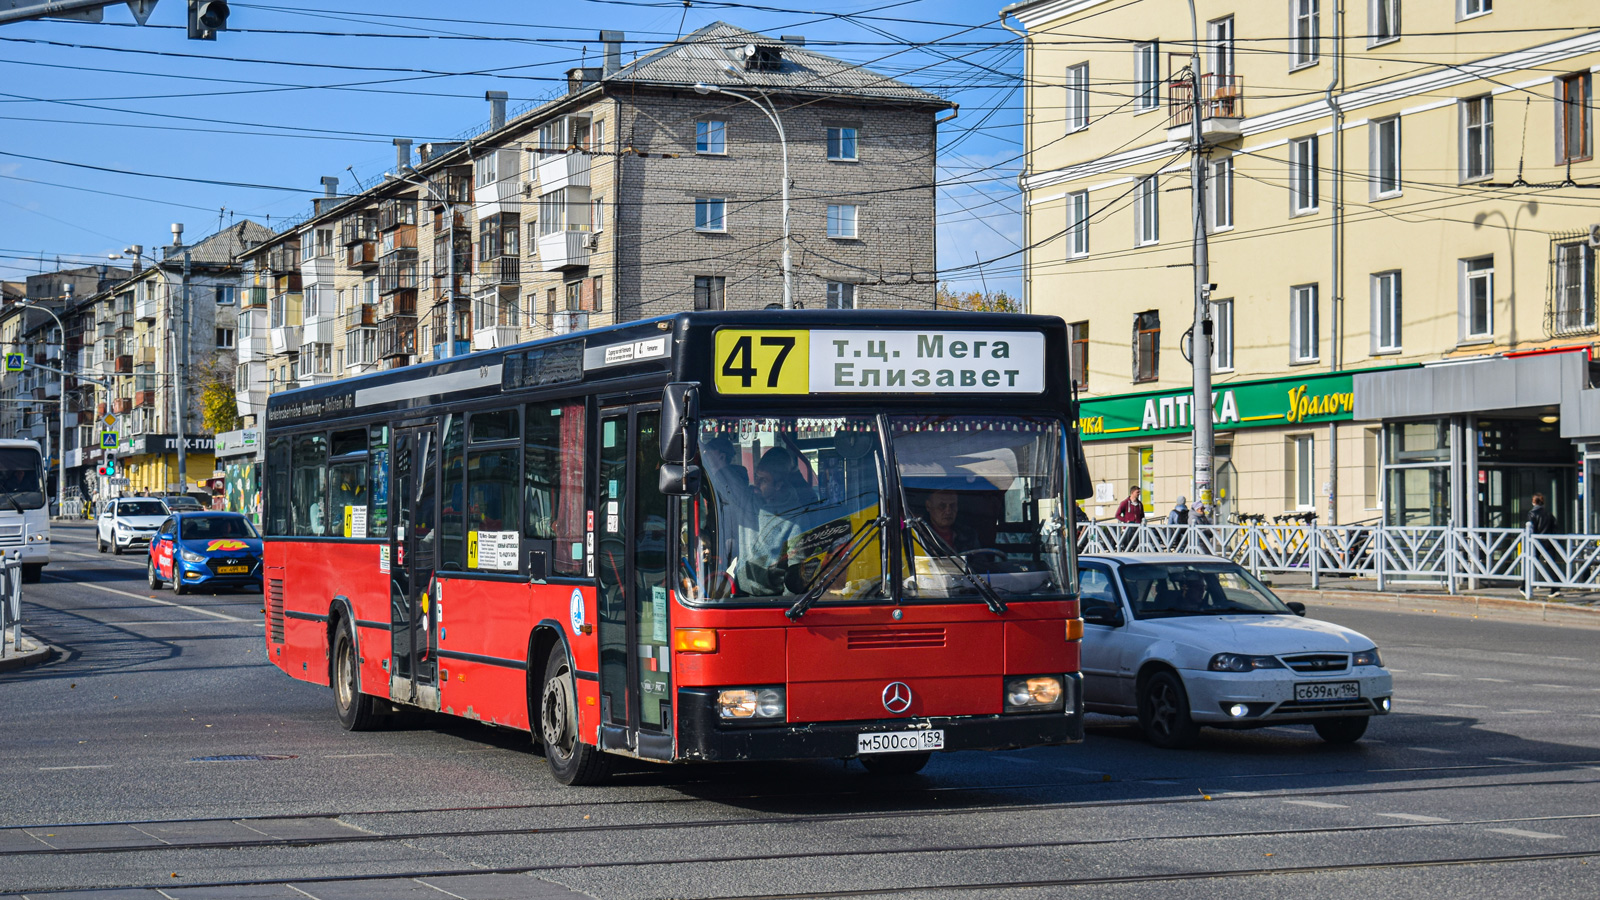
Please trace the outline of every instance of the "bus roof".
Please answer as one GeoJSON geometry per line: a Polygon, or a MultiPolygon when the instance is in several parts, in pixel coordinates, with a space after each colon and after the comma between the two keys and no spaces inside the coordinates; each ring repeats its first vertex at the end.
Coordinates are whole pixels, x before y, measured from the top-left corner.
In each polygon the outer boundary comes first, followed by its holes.
{"type": "Polygon", "coordinates": [[[28,448],[42,453],[41,445],[36,441],[28,439],[0,438],[0,449],[24,448],[28,448]]]}

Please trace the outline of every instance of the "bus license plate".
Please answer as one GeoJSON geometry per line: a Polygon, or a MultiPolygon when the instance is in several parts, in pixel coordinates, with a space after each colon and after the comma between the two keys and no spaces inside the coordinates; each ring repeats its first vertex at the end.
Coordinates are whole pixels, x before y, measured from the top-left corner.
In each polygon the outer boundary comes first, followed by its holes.
{"type": "Polygon", "coordinates": [[[867,754],[942,750],[944,746],[944,734],[941,729],[908,731],[865,733],[858,735],[858,754],[867,754]]]}
{"type": "Polygon", "coordinates": [[[1359,682],[1312,683],[1296,683],[1295,688],[1295,700],[1300,701],[1325,701],[1355,699],[1360,699],[1359,682]]]}
{"type": "Polygon", "coordinates": [[[237,565],[233,566],[219,566],[217,570],[218,574],[245,574],[249,572],[249,567],[245,565],[237,565]]]}

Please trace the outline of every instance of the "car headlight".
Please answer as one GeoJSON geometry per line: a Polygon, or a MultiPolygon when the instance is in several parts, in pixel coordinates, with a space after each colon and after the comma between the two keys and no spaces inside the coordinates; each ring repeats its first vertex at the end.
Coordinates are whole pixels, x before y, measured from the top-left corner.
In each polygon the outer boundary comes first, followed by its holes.
{"type": "Polygon", "coordinates": [[[1004,699],[1006,711],[1038,711],[1058,709],[1064,707],[1065,693],[1061,679],[1057,676],[1033,676],[1008,679],[1005,683],[1004,699]]]}
{"type": "Polygon", "coordinates": [[[1352,658],[1352,666],[1375,666],[1379,667],[1383,666],[1378,649],[1375,647],[1369,650],[1356,652],[1352,658]]]}
{"type": "Polygon", "coordinates": [[[783,719],[786,714],[786,699],[784,689],[778,687],[733,689],[720,691],[717,700],[719,718],[734,720],[760,719],[764,720],[783,719]]]}
{"type": "Polygon", "coordinates": [[[180,558],[185,561],[195,563],[202,563],[206,561],[206,556],[184,548],[179,551],[180,558]]]}
{"type": "Polygon", "coordinates": [[[1231,653],[1221,653],[1214,656],[1211,660],[1208,667],[1211,671],[1234,672],[1249,672],[1262,669],[1284,668],[1283,662],[1272,656],[1254,656],[1231,653]]]}

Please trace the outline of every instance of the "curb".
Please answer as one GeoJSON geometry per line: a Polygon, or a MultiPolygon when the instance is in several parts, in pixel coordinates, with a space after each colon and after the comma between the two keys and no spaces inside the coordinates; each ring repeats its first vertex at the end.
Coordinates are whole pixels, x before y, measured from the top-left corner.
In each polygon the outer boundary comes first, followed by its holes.
{"type": "Polygon", "coordinates": [[[1273,592],[1286,599],[1314,602],[1318,600],[1352,601],[1388,605],[1410,611],[1429,611],[1442,607],[1478,613],[1507,612],[1530,616],[1542,621],[1600,626],[1600,607],[1588,607],[1542,601],[1470,595],[1387,593],[1362,591],[1274,587],[1273,592]]]}
{"type": "Polygon", "coordinates": [[[0,659],[0,672],[12,671],[45,662],[54,656],[56,652],[55,648],[47,644],[37,644],[24,636],[24,644],[34,644],[34,649],[15,654],[9,650],[6,656],[0,659]]]}

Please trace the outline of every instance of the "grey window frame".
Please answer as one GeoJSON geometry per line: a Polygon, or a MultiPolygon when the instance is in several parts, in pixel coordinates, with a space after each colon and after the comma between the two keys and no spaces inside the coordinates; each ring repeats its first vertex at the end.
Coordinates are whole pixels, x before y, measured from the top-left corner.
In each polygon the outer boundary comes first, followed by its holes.
{"type": "Polygon", "coordinates": [[[1459,339],[1461,343],[1476,343],[1494,340],[1495,331],[1494,298],[1495,269],[1493,255],[1463,258],[1458,261],[1459,273],[1459,339]],[[1486,329],[1475,331],[1472,327],[1475,282],[1484,284],[1484,316],[1486,329]]]}
{"type": "Polygon", "coordinates": [[[1072,193],[1067,196],[1068,228],[1066,247],[1066,258],[1071,259],[1081,258],[1089,255],[1089,192],[1084,190],[1072,193]]]}
{"type": "Polygon", "coordinates": [[[1212,325],[1211,366],[1213,372],[1229,372],[1235,369],[1234,315],[1235,301],[1231,298],[1210,301],[1212,325]]]}
{"type": "Polygon", "coordinates": [[[1368,0],[1368,48],[1389,44],[1402,38],[1401,0],[1368,0]],[[1380,30],[1380,19],[1386,20],[1387,31],[1380,30]]]}
{"type": "Polygon", "coordinates": [[[1206,221],[1208,230],[1213,233],[1231,230],[1235,225],[1234,180],[1234,155],[1227,155],[1207,162],[1208,189],[1206,195],[1208,209],[1206,221]]]}
{"type": "Polygon", "coordinates": [[[1159,41],[1138,42],[1134,45],[1135,59],[1135,87],[1134,108],[1136,114],[1161,108],[1160,86],[1162,81],[1160,73],[1159,41]]]}
{"type": "Polygon", "coordinates": [[[726,198],[720,197],[696,197],[694,202],[695,214],[694,231],[701,233],[727,233],[726,198]]]}
{"type": "Polygon", "coordinates": [[[1463,183],[1492,178],[1494,171],[1494,128],[1492,95],[1484,94],[1478,96],[1463,98],[1458,102],[1459,128],[1460,179],[1463,183]],[[1478,151],[1481,170],[1475,170],[1471,163],[1474,148],[1478,151]],[[1480,110],[1480,121],[1475,125],[1470,122],[1471,115],[1474,109],[1480,110]]]}
{"type": "Polygon", "coordinates": [[[1401,116],[1396,115],[1369,121],[1369,198],[1375,200],[1399,196],[1403,191],[1401,159],[1402,136],[1401,116]]]}
{"type": "Polygon", "coordinates": [[[1160,244],[1159,183],[1159,173],[1140,178],[1135,190],[1135,246],[1140,247],[1160,244]]]}
{"type": "Polygon", "coordinates": [[[1065,132],[1072,133],[1086,129],[1089,125],[1089,62],[1082,62],[1066,67],[1064,82],[1066,93],[1064,108],[1065,132]]]}
{"type": "Polygon", "coordinates": [[[700,155],[727,156],[727,119],[713,117],[706,117],[695,120],[695,154],[700,155]],[[713,132],[715,132],[716,146],[712,147],[713,132]]]}
{"type": "Polygon", "coordinates": [[[1291,46],[1289,55],[1291,71],[1315,65],[1320,61],[1320,0],[1290,0],[1290,24],[1291,46]]]}

